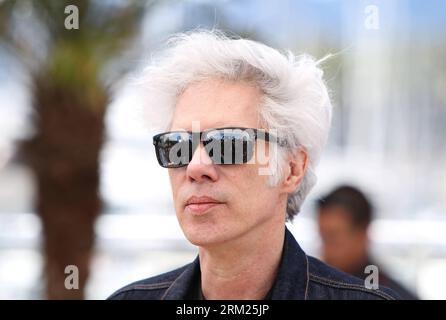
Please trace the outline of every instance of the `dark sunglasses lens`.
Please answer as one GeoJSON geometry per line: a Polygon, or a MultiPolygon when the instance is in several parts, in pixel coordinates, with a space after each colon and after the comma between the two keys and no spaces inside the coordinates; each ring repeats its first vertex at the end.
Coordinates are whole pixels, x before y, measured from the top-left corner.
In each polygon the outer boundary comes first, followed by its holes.
{"type": "Polygon", "coordinates": [[[254,146],[254,140],[248,132],[238,129],[222,129],[220,130],[214,130],[207,133],[206,139],[204,142],[207,153],[212,160],[214,164],[240,164],[247,163],[252,158],[254,146]]]}
{"type": "Polygon", "coordinates": [[[157,157],[159,162],[161,166],[168,168],[172,168],[185,166],[190,162],[192,154],[192,142],[189,134],[185,132],[186,133],[167,133],[159,137],[156,146],[157,157]]]}

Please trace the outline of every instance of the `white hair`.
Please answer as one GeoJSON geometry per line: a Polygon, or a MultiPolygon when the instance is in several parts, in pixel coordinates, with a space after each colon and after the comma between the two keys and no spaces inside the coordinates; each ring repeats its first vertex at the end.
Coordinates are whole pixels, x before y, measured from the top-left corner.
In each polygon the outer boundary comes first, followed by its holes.
{"type": "Polygon", "coordinates": [[[182,92],[193,82],[211,78],[219,78],[232,81],[249,81],[258,87],[263,94],[262,102],[259,108],[259,114],[264,128],[275,128],[288,143],[290,148],[278,148],[278,156],[271,164],[271,168],[276,168],[270,178],[270,185],[275,185],[283,179],[283,168],[286,163],[287,153],[295,151],[300,147],[304,148],[308,155],[308,163],[306,173],[296,190],[288,196],[287,209],[287,219],[291,221],[298,212],[305,198],[316,182],[315,168],[327,139],[331,121],[332,108],[327,88],[323,80],[323,71],[318,67],[320,61],[316,61],[309,55],[296,56],[290,51],[283,54],[276,50],[261,43],[245,39],[231,38],[216,30],[208,31],[200,30],[175,35],[166,43],[167,47],[154,58],[144,70],[138,83],[142,85],[144,104],[151,126],[167,129],[170,125],[177,99],[182,92]],[[167,111],[160,113],[160,108],[167,111]]]}

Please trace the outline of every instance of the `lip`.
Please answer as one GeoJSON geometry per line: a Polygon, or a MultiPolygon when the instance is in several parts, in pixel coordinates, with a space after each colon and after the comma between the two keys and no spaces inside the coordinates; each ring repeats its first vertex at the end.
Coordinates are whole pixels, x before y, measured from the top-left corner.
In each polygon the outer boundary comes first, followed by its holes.
{"type": "Polygon", "coordinates": [[[185,208],[190,211],[192,214],[197,215],[201,215],[207,213],[210,209],[222,204],[224,204],[223,203],[211,197],[205,196],[192,196],[187,200],[185,208]]]}

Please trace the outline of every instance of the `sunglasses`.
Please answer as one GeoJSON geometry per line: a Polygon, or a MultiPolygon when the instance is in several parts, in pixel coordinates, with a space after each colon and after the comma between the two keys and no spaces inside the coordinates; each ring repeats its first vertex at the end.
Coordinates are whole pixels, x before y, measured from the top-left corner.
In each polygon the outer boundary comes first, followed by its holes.
{"type": "Polygon", "coordinates": [[[158,134],[153,137],[153,143],[155,147],[157,159],[160,165],[165,168],[177,168],[187,166],[191,161],[194,153],[198,145],[202,142],[207,154],[214,164],[220,164],[224,165],[235,164],[243,164],[249,162],[253,156],[255,143],[257,139],[276,143],[280,146],[287,146],[286,140],[281,140],[264,130],[260,129],[237,127],[226,127],[224,128],[209,129],[201,132],[179,131],[171,131],[158,134]]]}

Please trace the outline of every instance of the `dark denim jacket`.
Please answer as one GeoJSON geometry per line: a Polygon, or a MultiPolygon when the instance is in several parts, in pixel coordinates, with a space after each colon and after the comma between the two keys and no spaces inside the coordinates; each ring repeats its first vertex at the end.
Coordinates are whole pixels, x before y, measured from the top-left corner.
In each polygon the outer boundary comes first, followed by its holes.
{"type": "MultiPolygon", "coordinates": [[[[368,289],[364,286],[364,281],[335,269],[312,257],[306,255],[300,247],[288,229],[286,229],[283,252],[277,275],[269,296],[273,300],[296,299],[340,299],[391,300],[400,298],[394,292],[387,288],[380,286],[378,290],[368,289]]],[[[190,299],[195,296],[191,294],[200,278],[200,267],[198,256],[192,263],[170,272],[130,284],[117,291],[108,298],[120,300],[127,299],[138,300],[143,299],[160,300],[177,300],[190,299]]]]}

